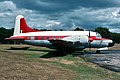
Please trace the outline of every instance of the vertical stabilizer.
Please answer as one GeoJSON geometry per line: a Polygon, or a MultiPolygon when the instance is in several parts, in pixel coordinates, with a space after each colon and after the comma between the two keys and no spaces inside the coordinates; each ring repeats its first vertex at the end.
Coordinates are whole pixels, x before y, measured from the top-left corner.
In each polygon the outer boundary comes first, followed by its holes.
{"type": "Polygon", "coordinates": [[[18,15],[16,18],[14,31],[14,35],[19,35],[21,33],[34,32],[35,32],[39,30],[35,30],[29,27],[26,22],[23,16],[22,15],[18,15]]]}
{"type": "Polygon", "coordinates": [[[20,27],[21,33],[34,32],[38,31],[39,30],[35,30],[29,27],[26,22],[24,18],[21,18],[20,21],[20,27]]]}
{"type": "Polygon", "coordinates": [[[18,15],[16,18],[14,30],[14,35],[19,35],[20,33],[20,19],[25,18],[21,15],[18,15]]]}

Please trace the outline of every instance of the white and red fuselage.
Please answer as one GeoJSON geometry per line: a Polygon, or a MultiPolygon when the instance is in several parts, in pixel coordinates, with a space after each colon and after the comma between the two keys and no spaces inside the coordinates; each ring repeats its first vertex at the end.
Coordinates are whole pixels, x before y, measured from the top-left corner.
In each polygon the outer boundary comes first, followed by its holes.
{"type": "Polygon", "coordinates": [[[87,48],[99,48],[110,47],[114,45],[113,41],[109,39],[102,38],[100,34],[96,32],[88,31],[42,31],[34,30],[27,26],[26,22],[23,16],[21,15],[20,15],[16,17],[15,29],[14,30],[14,35],[9,38],[6,39],[10,40],[21,41],[24,43],[37,46],[41,46],[45,47],[61,49],[68,49],[81,50],[87,48]]]}

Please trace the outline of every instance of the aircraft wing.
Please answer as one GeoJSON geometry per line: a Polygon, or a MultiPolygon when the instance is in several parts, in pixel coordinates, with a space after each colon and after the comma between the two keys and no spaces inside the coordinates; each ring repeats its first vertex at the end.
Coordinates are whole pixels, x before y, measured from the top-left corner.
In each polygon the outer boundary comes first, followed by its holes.
{"type": "Polygon", "coordinates": [[[61,47],[74,48],[82,44],[79,42],[74,42],[61,40],[49,40],[53,45],[54,46],[59,48],[60,47],[61,47]]]}
{"type": "Polygon", "coordinates": [[[60,40],[49,40],[53,45],[54,46],[59,47],[63,47],[74,48],[82,46],[82,47],[86,45],[85,44],[89,43],[88,42],[88,36],[68,36],[70,37],[66,37],[60,40]]]}

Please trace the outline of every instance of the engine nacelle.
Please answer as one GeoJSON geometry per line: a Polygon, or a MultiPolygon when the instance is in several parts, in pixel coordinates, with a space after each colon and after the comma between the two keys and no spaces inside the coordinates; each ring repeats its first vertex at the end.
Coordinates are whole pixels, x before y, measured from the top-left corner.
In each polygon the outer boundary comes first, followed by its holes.
{"type": "Polygon", "coordinates": [[[89,39],[88,36],[84,35],[80,35],[82,36],[79,36],[79,39],[80,43],[84,44],[88,43],[89,39]]]}
{"type": "Polygon", "coordinates": [[[70,36],[62,39],[65,41],[72,42],[78,42],[82,44],[84,44],[88,43],[89,39],[87,35],[79,35],[75,36],[70,36]]]}

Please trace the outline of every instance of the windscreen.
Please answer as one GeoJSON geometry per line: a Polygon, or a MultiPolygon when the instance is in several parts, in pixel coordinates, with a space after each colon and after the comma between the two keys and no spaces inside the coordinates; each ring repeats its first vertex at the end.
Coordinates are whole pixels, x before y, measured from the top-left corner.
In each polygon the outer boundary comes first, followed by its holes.
{"type": "Polygon", "coordinates": [[[96,37],[98,38],[102,38],[102,36],[98,33],[96,33],[96,37]]]}

